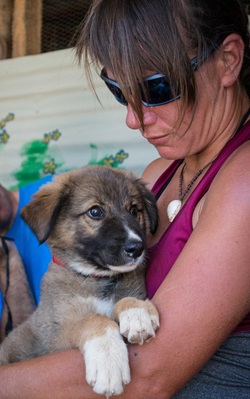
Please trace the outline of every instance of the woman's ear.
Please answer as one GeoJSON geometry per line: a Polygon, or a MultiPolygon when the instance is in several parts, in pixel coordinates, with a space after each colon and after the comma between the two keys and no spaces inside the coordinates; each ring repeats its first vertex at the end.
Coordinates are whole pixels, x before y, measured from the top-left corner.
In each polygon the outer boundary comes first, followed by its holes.
{"type": "Polygon", "coordinates": [[[224,40],[221,47],[223,52],[222,53],[222,59],[224,66],[222,80],[224,87],[228,87],[233,85],[238,78],[240,73],[243,61],[244,55],[244,50],[245,46],[243,41],[239,34],[231,34],[224,40]]]}

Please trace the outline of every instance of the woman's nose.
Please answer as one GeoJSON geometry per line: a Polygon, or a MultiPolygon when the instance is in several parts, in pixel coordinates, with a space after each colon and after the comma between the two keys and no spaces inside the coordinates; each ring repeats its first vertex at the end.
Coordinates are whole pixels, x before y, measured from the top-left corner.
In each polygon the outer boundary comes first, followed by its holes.
{"type": "Polygon", "coordinates": [[[139,129],[141,127],[141,123],[137,115],[130,104],[128,104],[127,108],[126,125],[131,129],[139,129]]]}
{"type": "MultiPolygon", "coordinates": [[[[141,124],[140,120],[134,110],[130,104],[128,104],[127,108],[126,125],[131,129],[139,129],[141,128],[141,124]]],[[[143,104],[142,106],[143,118],[143,122],[144,126],[150,125],[155,123],[156,121],[156,117],[155,113],[152,112],[150,107],[145,107],[143,104]]]]}

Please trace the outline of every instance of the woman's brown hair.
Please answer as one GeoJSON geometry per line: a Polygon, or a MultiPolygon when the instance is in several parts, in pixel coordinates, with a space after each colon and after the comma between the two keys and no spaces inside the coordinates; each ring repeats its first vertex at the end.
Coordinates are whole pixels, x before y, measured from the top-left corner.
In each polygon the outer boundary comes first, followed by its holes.
{"type": "Polygon", "coordinates": [[[80,29],[76,47],[78,58],[84,61],[87,74],[91,81],[90,65],[100,70],[103,65],[112,72],[121,87],[127,101],[131,103],[142,123],[141,94],[137,83],[142,81],[145,71],[167,75],[173,93],[180,93],[185,107],[195,104],[197,96],[194,74],[190,61],[190,53],[200,57],[211,47],[232,33],[238,33],[242,38],[245,44],[245,53],[243,65],[240,77],[240,83],[247,91],[250,97],[250,71],[249,60],[250,56],[248,22],[246,12],[240,0],[94,0],[90,9],[80,29]]]}

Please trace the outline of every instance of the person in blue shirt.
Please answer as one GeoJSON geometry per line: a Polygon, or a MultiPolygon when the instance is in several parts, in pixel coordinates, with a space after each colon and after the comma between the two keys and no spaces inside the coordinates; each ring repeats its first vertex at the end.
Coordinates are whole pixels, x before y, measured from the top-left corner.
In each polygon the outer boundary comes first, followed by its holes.
{"type": "MultiPolygon", "coordinates": [[[[0,234],[2,247],[4,245],[3,240],[7,243],[13,242],[19,254],[23,264],[26,276],[35,305],[39,304],[40,292],[40,288],[41,280],[48,267],[48,265],[51,259],[51,254],[49,248],[46,243],[41,245],[34,234],[29,227],[20,216],[20,209],[24,206],[32,199],[32,195],[44,184],[52,180],[52,176],[47,176],[37,181],[29,184],[17,190],[11,191],[0,185],[0,234]]],[[[0,316],[2,315],[3,307],[3,293],[1,293],[0,300],[0,316]]],[[[5,259],[2,258],[6,255],[3,250],[1,253],[2,260],[2,264],[5,264],[5,259]]]]}

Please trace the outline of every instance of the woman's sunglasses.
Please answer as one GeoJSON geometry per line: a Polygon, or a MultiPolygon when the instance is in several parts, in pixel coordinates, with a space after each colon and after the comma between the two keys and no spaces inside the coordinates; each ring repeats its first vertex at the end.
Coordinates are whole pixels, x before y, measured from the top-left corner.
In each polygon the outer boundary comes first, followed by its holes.
{"type": "MultiPolygon", "coordinates": [[[[174,95],[169,84],[168,80],[166,76],[158,73],[147,77],[143,79],[143,86],[139,83],[138,83],[141,95],[143,105],[147,107],[152,107],[166,104],[176,100],[180,98],[180,94],[178,95],[174,95]]],[[[101,78],[105,83],[112,94],[113,94],[117,101],[123,105],[127,106],[128,104],[118,83],[108,77],[105,68],[103,68],[100,75],[101,78]]],[[[220,41],[212,46],[203,54],[201,58],[195,57],[190,60],[193,71],[197,71],[202,64],[206,61],[210,54],[216,50],[222,42],[220,41]]]]}

